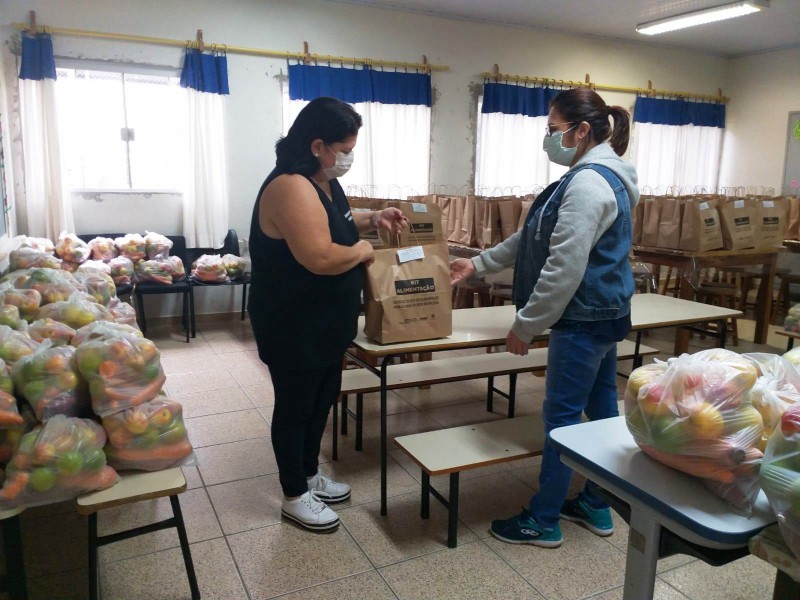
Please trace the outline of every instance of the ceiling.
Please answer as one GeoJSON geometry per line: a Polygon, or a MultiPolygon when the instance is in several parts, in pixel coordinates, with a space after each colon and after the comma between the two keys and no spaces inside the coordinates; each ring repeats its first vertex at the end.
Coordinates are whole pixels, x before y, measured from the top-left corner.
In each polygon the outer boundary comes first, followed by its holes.
{"type": "Polygon", "coordinates": [[[726,57],[734,57],[791,47],[800,46],[800,0],[771,0],[770,6],[757,13],[734,19],[655,36],[645,36],[634,31],[637,24],[729,3],[733,0],[333,0],[340,2],[443,17],[542,30],[548,30],[642,43],[688,49],[726,57]]]}

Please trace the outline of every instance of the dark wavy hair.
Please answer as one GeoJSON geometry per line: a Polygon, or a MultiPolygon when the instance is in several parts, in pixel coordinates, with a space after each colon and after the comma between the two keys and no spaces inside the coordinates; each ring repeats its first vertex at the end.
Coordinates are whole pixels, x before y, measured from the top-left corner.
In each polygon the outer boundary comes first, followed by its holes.
{"type": "Polygon", "coordinates": [[[581,87],[562,91],[551,101],[551,105],[567,122],[576,124],[585,121],[590,125],[592,138],[599,144],[607,140],[618,155],[623,155],[628,147],[630,135],[630,116],[627,110],[620,106],[608,106],[602,98],[592,89],[585,87],[581,87]],[[609,121],[609,117],[613,117],[613,129],[609,121]]]}
{"type": "Polygon", "coordinates": [[[285,137],[280,138],[275,146],[276,156],[276,168],[286,174],[301,174],[309,177],[320,169],[319,159],[314,157],[310,149],[311,142],[316,139],[320,139],[326,144],[341,142],[357,133],[362,124],[362,117],[348,104],[335,98],[327,97],[317,97],[301,110],[285,137]]]}

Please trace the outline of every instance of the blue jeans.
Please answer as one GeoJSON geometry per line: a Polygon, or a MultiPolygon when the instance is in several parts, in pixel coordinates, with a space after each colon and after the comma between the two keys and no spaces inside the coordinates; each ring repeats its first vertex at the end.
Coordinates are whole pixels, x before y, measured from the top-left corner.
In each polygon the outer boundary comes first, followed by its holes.
{"type": "MultiPolygon", "coordinates": [[[[591,421],[618,416],[616,376],[616,342],[601,341],[590,334],[581,332],[554,330],[549,335],[546,392],[543,410],[543,416],[546,438],[539,479],[540,491],[531,498],[529,508],[537,523],[545,528],[552,528],[558,523],[560,510],[568,492],[572,470],[561,462],[558,454],[551,445],[549,434],[555,428],[579,423],[583,411],[591,421]]],[[[595,493],[596,484],[587,480],[582,496],[591,508],[607,508],[607,504],[595,493]]]]}

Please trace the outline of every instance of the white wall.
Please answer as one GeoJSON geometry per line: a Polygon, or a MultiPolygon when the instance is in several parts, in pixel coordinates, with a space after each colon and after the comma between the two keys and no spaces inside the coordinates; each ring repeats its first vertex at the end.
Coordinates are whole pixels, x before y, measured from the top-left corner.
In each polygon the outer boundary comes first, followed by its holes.
{"type": "Polygon", "coordinates": [[[730,86],[726,93],[732,98],[727,107],[727,128],[722,161],[720,184],[724,186],[745,185],[761,185],[774,187],[777,193],[781,193],[786,146],[786,135],[789,112],[800,110],[800,48],[785,50],[739,58],[731,61],[730,86]]]}
{"type": "MultiPolygon", "coordinates": [[[[203,29],[206,42],[278,50],[301,51],[305,40],[314,53],[418,62],[424,53],[431,63],[450,65],[450,71],[433,72],[434,98],[431,156],[431,183],[459,186],[472,183],[475,139],[475,90],[483,82],[480,74],[499,62],[502,72],[580,81],[588,72],[595,83],[644,88],[650,79],[655,87],[715,95],[718,88],[731,97],[742,88],[750,104],[752,95],[737,76],[737,90],[731,89],[731,64],[749,69],[749,60],[734,61],[694,52],[519,28],[505,27],[314,0],[238,0],[232,3],[209,0],[138,0],[134,2],[118,0],[5,0],[0,25],[0,38],[7,40],[16,33],[8,24],[27,20],[29,10],[36,10],[39,23],[50,26],[134,34],[177,39],[193,39],[197,29],[203,29]]],[[[277,77],[286,72],[286,60],[228,54],[231,96],[227,99],[226,128],[231,225],[243,239],[248,237],[251,211],[259,185],[274,164],[274,144],[281,132],[281,102],[277,77]]],[[[781,110],[780,124],[764,123],[763,115],[736,112],[740,99],[734,98],[727,151],[735,158],[725,161],[727,172],[741,177],[729,185],[774,185],[779,181],[783,155],[781,144],[765,143],[757,151],[765,170],[748,172],[740,162],[752,156],[739,150],[736,142],[755,128],[782,141],[787,107],[781,110]]],[[[62,36],[53,38],[56,55],[178,67],[183,54],[180,48],[62,36]]],[[[119,228],[125,221],[110,201],[102,206],[93,203],[92,210],[108,207],[109,222],[105,230],[119,228]]],[[[779,73],[792,61],[789,55],[773,68],[772,54],[753,58],[763,69],[779,73]]],[[[602,93],[607,102],[630,107],[635,99],[631,94],[602,93]]],[[[153,204],[144,217],[152,216],[157,230],[159,209],[153,204]]]]}

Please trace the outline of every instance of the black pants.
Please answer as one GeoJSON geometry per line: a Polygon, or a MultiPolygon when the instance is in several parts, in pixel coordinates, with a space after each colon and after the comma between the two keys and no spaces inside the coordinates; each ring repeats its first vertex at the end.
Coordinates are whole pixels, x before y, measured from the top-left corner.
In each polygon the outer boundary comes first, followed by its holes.
{"type": "Polygon", "coordinates": [[[321,441],[331,407],[335,402],[341,387],[342,365],[339,361],[331,366],[312,370],[292,370],[269,367],[275,395],[275,403],[271,429],[272,443],[279,470],[279,477],[284,495],[288,497],[300,496],[308,491],[307,478],[316,475],[321,441]]]}

